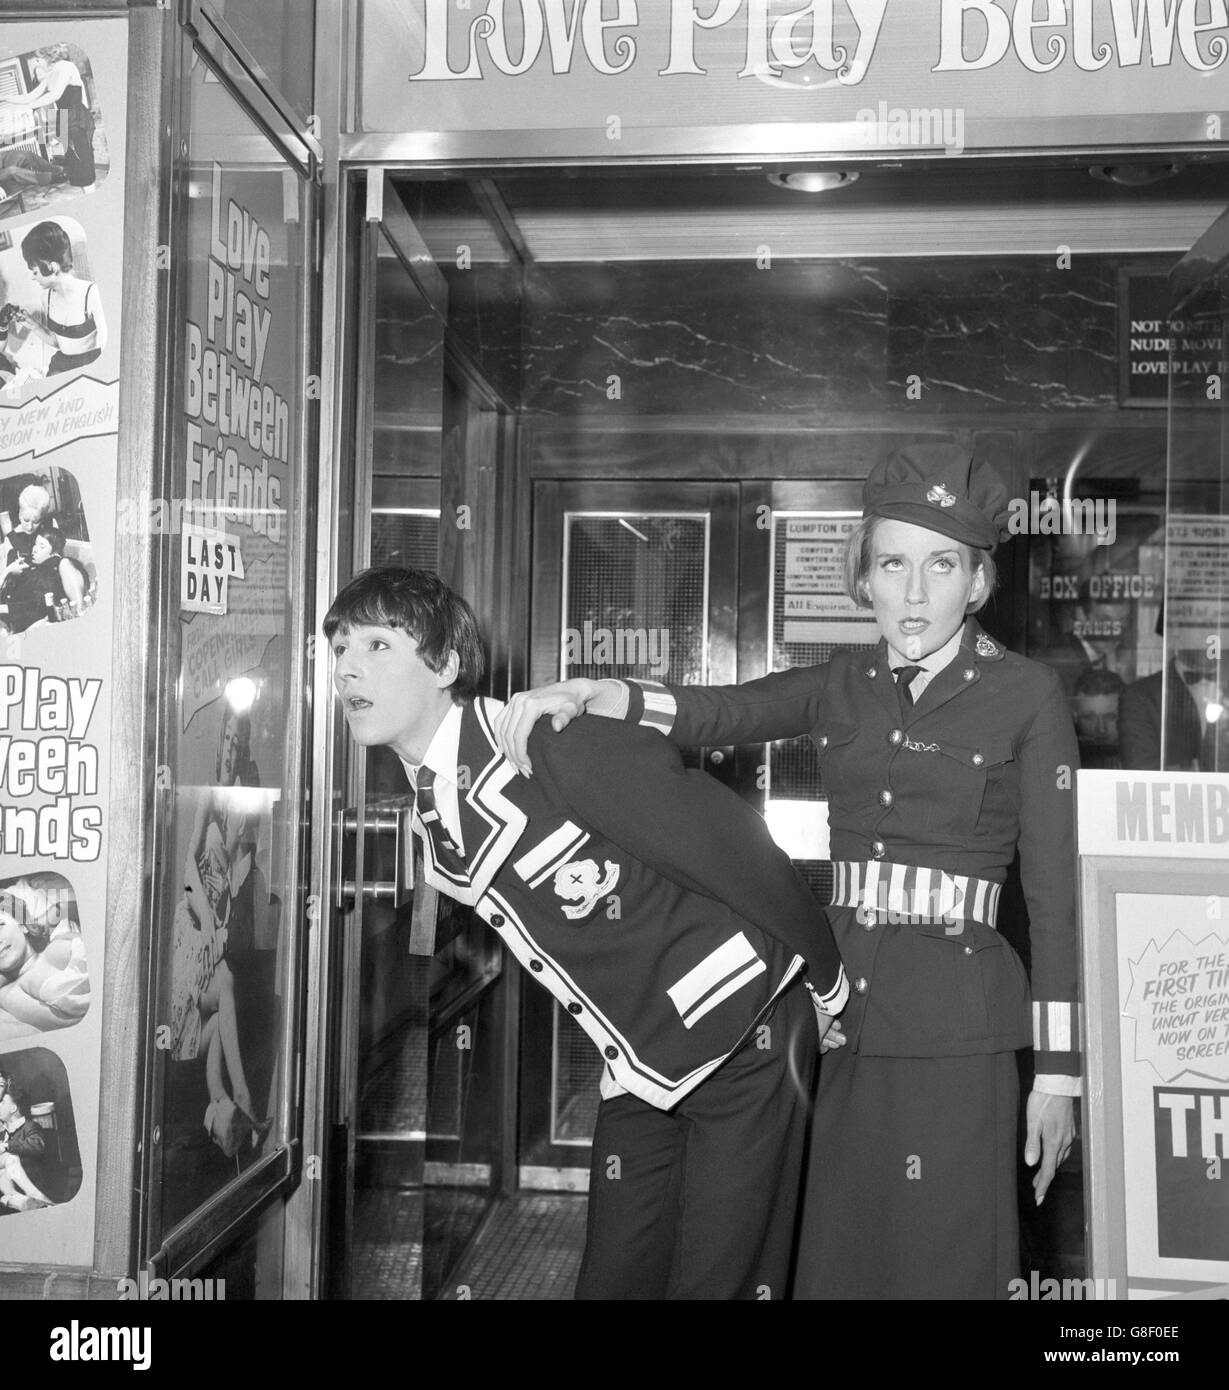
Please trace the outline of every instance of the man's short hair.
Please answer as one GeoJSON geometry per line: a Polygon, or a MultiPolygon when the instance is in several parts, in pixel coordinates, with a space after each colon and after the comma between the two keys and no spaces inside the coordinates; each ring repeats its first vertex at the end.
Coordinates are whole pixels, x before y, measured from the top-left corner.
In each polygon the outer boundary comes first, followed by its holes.
{"type": "Polygon", "coordinates": [[[1105,669],[1090,668],[1080,674],[1073,691],[1074,696],[1094,697],[1109,695],[1120,695],[1125,687],[1125,683],[1117,673],[1105,669]]]}
{"type": "Polygon", "coordinates": [[[455,701],[467,701],[475,697],[485,672],[485,656],[477,620],[468,603],[430,572],[393,566],[370,568],[351,581],[337,595],[324,618],[323,631],[330,642],[336,632],[359,626],[378,626],[404,631],[417,642],[420,657],[432,671],[439,672],[446,665],[450,651],[456,651],[459,670],[450,690],[455,701]]]}

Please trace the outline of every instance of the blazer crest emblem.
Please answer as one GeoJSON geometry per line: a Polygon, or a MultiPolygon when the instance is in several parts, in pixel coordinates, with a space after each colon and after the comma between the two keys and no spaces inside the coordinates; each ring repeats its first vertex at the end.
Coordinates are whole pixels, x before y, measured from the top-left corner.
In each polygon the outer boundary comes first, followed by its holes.
{"type": "Polygon", "coordinates": [[[571,920],[579,920],[589,914],[599,899],[613,891],[620,879],[620,866],[609,860],[604,861],[605,874],[594,859],[581,859],[563,864],[555,873],[553,884],[556,895],[563,900],[562,911],[571,920]]]}

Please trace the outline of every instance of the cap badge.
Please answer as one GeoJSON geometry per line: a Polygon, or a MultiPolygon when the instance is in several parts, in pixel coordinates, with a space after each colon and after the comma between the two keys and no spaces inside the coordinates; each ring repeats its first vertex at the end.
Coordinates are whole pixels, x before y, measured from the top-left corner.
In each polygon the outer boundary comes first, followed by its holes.
{"type": "Polygon", "coordinates": [[[941,483],[931,486],[926,493],[926,501],[944,508],[954,506],[958,499],[946,489],[945,485],[941,483]]]}
{"type": "Polygon", "coordinates": [[[986,658],[998,655],[998,649],[995,643],[985,634],[981,632],[978,636],[975,643],[975,650],[977,655],[986,658]]]}

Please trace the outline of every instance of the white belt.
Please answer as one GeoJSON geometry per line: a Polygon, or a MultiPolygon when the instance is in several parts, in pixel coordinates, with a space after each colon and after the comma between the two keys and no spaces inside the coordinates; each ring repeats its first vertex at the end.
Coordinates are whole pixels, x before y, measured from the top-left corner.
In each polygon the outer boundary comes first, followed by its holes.
{"type": "Polygon", "coordinates": [[[978,921],[995,928],[1001,888],[1000,884],[967,875],[953,875],[938,869],[880,861],[834,861],[835,887],[831,905],[858,908],[882,914],[885,920],[928,922],[961,920],[978,921]]]}

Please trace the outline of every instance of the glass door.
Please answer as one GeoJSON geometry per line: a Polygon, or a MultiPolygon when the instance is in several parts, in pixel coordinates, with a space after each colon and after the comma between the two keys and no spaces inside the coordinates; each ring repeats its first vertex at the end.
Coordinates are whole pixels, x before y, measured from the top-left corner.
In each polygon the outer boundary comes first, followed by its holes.
{"type": "MultiPolygon", "coordinates": [[[[332,1182],[328,1236],[333,1258],[327,1285],[331,1296],[362,1299],[434,1298],[488,1209],[499,1182],[500,947],[477,918],[420,883],[409,825],[412,796],[399,760],[386,749],[351,750],[337,844],[334,938],[341,957],[332,1062],[335,1153],[329,1165],[332,1182]]],[[[463,404],[446,365],[448,287],[391,182],[368,192],[356,285],[358,334],[357,405],[354,444],[354,567],[394,565],[440,569],[440,471],[463,404]]]]}
{"type": "MultiPolygon", "coordinates": [[[[841,593],[842,542],[860,514],[860,483],[841,481],[713,483],[642,480],[537,483],[534,501],[533,685],[570,676],[650,678],[677,684],[720,684],[753,679],[770,671],[826,660],[838,646],[871,646],[877,639],[873,623],[841,593]]],[[[520,1181],[523,1188],[584,1190],[602,1061],[576,1023],[540,989],[524,991],[521,1044],[520,1181]]],[[[766,745],[685,749],[684,760],[721,779],[764,813],[771,831],[819,895],[830,889],[826,806],[818,767],[809,737],[766,745]]]]}
{"type": "Polygon", "coordinates": [[[1174,299],[1170,327],[1169,416],[1164,622],[1165,663],[1160,679],[1147,694],[1159,717],[1154,720],[1157,759],[1146,764],[1168,770],[1223,774],[1229,766],[1229,666],[1225,650],[1229,637],[1229,214],[1225,212],[1170,275],[1174,299]]]}
{"type": "Polygon", "coordinates": [[[315,192],[312,161],[296,132],[267,110],[263,125],[236,93],[260,96],[228,51],[206,52],[185,33],[178,52],[175,193],[170,252],[171,318],[180,336],[172,373],[162,496],[150,500],[149,526],[158,539],[159,611],[153,628],[158,672],[156,792],[141,1222],[138,1243],[144,1273],[156,1279],[197,1273],[224,1279],[229,1298],[278,1297],[282,1286],[281,1197],[298,1179],[301,1114],[297,1089],[301,962],[306,929],[308,728],[308,604],[314,561],[307,537],[315,479],[314,416],[307,384],[314,370],[315,192]]]}
{"type": "MultiPolygon", "coordinates": [[[[738,486],[733,484],[608,482],[539,483],[535,492],[532,684],[574,676],[647,678],[680,683],[725,683],[737,679],[736,642],[738,602],[738,486]]],[[[538,988],[525,989],[522,1007],[519,1176],[522,1188],[584,1190],[603,1062],[588,1038],[558,1003],[538,988]]],[[[687,750],[686,759],[729,782],[733,772],[732,749],[687,750]]]]}

